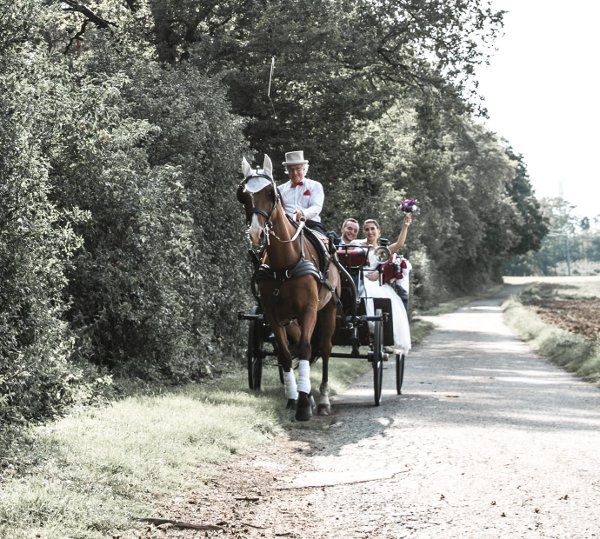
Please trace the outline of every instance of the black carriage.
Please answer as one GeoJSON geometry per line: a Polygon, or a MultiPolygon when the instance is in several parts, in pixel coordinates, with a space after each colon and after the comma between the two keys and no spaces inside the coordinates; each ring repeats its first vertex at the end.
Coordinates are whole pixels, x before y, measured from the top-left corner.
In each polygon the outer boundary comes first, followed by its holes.
{"type": "MultiPolygon", "coordinates": [[[[372,365],[374,398],[375,405],[379,405],[381,401],[384,362],[395,359],[396,393],[401,394],[404,372],[405,354],[387,353],[386,348],[394,345],[391,299],[365,297],[363,283],[363,273],[368,264],[368,246],[337,246],[331,260],[338,266],[341,277],[340,307],[338,313],[333,341],[334,348],[330,357],[367,359],[372,365]],[[372,315],[367,314],[367,301],[373,301],[372,315]],[[339,347],[345,347],[346,351],[340,351],[339,347]]],[[[239,318],[249,321],[247,356],[248,381],[249,389],[260,390],[261,386],[263,368],[268,362],[279,367],[280,380],[283,381],[282,369],[277,362],[277,346],[271,329],[258,304],[248,313],[240,313],[239,318]]],[[[385,258],[385,249],[381,253],[385,258]]]]}

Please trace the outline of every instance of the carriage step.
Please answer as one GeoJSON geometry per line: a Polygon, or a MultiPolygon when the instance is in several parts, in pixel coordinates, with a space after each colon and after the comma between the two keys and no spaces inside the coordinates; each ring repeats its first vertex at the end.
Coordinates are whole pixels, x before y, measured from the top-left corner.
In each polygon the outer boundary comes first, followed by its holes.
{"type": "Polygon", "coordinates": [[[251,313],[246,313],[238,312],[238,320],[263,320],[265,316],[261,313],[257,314],[251,313]]]}
{"type": "MultiPolygon", "coordinates": [[[[369,351],[367,354],[367,359],[370,363],[371,362],[373,361],[374,353],[373,351],[369,351]]],[[[382,352],[382,361],[389,361],[390,356],[389,354],[384,352],[383,354],[382,352]]]]}
{"type": "Polygon", "coordinates": [[[387,321],[388,317],[388,313],[384,312],[380,315],[367,316],[365,315],[358,317],[360,320],[369,321],[387,321]]]}

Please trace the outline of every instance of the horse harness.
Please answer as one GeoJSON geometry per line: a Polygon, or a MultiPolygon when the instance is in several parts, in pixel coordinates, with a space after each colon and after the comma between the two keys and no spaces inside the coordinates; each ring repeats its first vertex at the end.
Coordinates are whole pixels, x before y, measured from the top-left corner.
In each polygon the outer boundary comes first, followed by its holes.
{"type": "Polygon", "coordinates": [[[251,249],[252,256],[255,261],[255,271],[252,278],[252,287],[254,295],[258,298],[258,293],[255,288],[261,281],[274,281],[279,284],[273,291],[273,296],[278,296],[282,285],[289,280],[306,276],[311,275],[317,280],[318,284],[327,287],[333,294],[339,304],[339,300],[335,288],[331,286],[326,276],[329,268],[330,258],[327,253],[322,244],[318,238],[311,242],[318,249],[322,263],[320,269],[311,261],[305,259],[305,255],[304,244],[306,240],[305,231],[300,232],[301,250],[301,255],[296,265],[291,268],[280,270],[276,270],[267,264],[260,263],[260,258],[251,249]],[[320,247],[316,246],[320,243],[320,247]]]}
{"type": "MultiPolygon", "coordinates": [[[[316,279],[318,284],[327,287],[332,294],[337,304],[341,307],[341,301],[335,289],[328,281],[326,276],[329,266],[330,258],[322,243],[313,232],[308,229],[311,237],[313,246],[319,251],[321,262],[321,268],[317,268],[313,262],[305,259],[305,252],[304,245],[306,240],[304,227],[305,223],[301,222],[298,226],[295,235],[289,240],[281,240],[271,228],[271,219],[277,205],[281,200],[278,188],[275,186],[271,210],[267,212],[261,208],[251,207],[250,215],[257,214],[265,218],[265,225],[264,225],[266,241],[258,255],[250,248],[250,256],[255,268],[251,283],[253,295],[260,303],[260,297],[256,286],[262,281],[274,281],[278,284],[273,291],[273,296],[279,297],[281,286],[287,281],[292,279],[310,275],[316,279]],[[276,270],[259,261],[270,242],[269,238],[272,234],[281,243],[291,243],[299,237],[301,244],[301,257],[294,267],[282,270],[276,270]]],[[[272,177],[263,173],[259,173],[247,177],[244,182],[251,178],[263,177],[274,184],[272,177]]],[[[295,224],[290,218],[290,223],[295,224]]]]}

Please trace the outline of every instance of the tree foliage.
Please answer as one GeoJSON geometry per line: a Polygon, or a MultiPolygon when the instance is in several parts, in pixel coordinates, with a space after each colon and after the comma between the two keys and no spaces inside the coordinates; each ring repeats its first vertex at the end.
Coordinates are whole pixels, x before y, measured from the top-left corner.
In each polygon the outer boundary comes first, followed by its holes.
{"type": "Polygon", "coordinates": [[[505,257],[538,248],[547,229],[528,179],[524,159],[475,120],[480,105],[472,93],[474,68],[483,61],[502,23],[502,13],[491,10],[488,0],[416,1],[225,0],[221,1],[159,0],[17,0],[0,7],[0,143],[0,256],[3,288],[0,294],[0,416],[16,418],[48,415],[89,392],[105,372],[164,381],[182,381],[204,377],[230,357],[241,357],[245,330],[235,315],[250,304],[242,213],[234,195],[242,156],[269,154],[277,162],[290,149],[303,149],[311,162],[311,175],[325,184],[327,196],[323,217],[330,228],[337,228],[346,216],[379,218],[387,235],[394,237],[401,220],[396,201],[405,196],[419,198],[422,211],[411,231],[407,248],[415,267],[416,296],[423,302],[439,300],[440,291],[464,290],[496,277],[505,257]]]}
{"type": "Polygon", "coordinates": [[[65,404],[73,401],[80,370],[69,362],[73,349],[73,336],[65,319],[65,312],[68,306],[62,293],[67,283],[65,273],[79,243],[70,224],[74,215],[69,215],[52,203],[49,160],[37,135],[37,123],[42,109],[38,97],[45,89],[34,73],[44,67],[44,56],[29,48],[27,58],[21,52],[27,45],[27,34],[36,24],[31,6],[16,2],[4,7],[0,19],[0,71],[4,74],[0,79],[0,217],[0,385],[0,423],[7,421],[18,422],[35,417],[52,415],[65,404]],[[25,14],[30,17],[24,21],[19,18],[25,14]]]}
{"type": "MultiPolygon", "coordinates": [[[[582,274],[587,275],[600,273],[600,234],[597,229],[592,228],[588,218],[578,216],[575,212],[575,207],[561,197],[543,198],[538,204],[547,230],[536,248],[525,252],[517,251],[515,256],[508,260],[505,265],[506,274],[517,275],[567,275],[582,274]]],[[[535,230],[531,236],[535,239],[535,230]]]]}

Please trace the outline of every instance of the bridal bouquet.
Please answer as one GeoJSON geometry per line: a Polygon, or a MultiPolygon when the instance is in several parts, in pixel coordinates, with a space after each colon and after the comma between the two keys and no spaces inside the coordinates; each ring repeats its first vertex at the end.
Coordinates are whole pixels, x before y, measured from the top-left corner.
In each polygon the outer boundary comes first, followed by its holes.
{"type": "Polygon", "coordinates": [[[399,207],[400,205],[400,210],[405,213],[419,213],[418,202],[416,199],[405,199],[401,201],[400,200],[399,207]]]}

